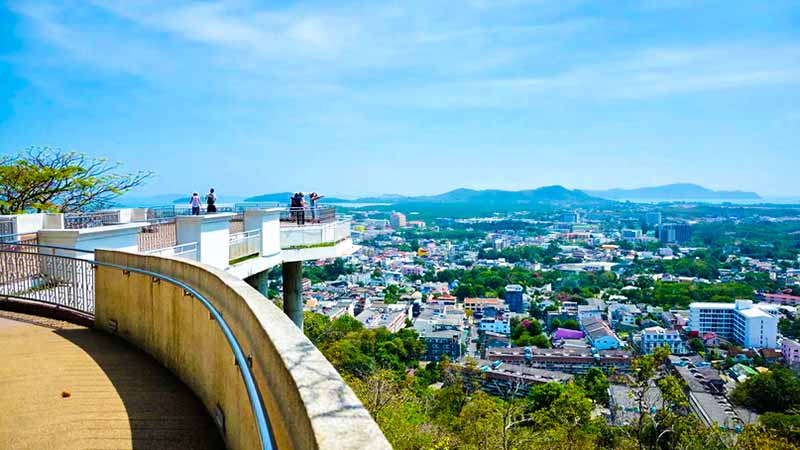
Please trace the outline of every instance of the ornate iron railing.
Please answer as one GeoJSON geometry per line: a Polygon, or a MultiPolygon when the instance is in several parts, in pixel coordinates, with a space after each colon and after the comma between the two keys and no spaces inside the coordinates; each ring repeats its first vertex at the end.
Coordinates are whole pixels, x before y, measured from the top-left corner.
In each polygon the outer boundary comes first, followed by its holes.
{"type": "Polygon", "coordinates": [[[10,217],[0,217],[0,235],[12,235],[15,233],[14,224],[14,219],[10,217]]]}
{"type": "Polygon", "coordinates": [[[95,309],[95,269],[100,266],[141,274],[170,283],[184,290],[186,294],[200,302],[208,311],[223,333],[234,355],[235,361],[245,386],[261,440],[261,449],[266,450],[274,450],[274,442],[271,427],[248,361],[240,344],[222,315],[210,301],[189,285],[173,278],[157,273],[140,269],[86,259],[59,255],[63,252],[94,253],[68,248],[16,244],[0,244],[0,296],[56,305],[93,316],[95,309]]]}
{"type": "Polygon", "coordinates": [[[0,296],[15,297],[56,305],[91,315],[94,313],[94,293],[93,260],[61,256],[65,252],[90,255],[93,253],[74,249],[17,243],[0,243],[0,296]]]}
{"type": "Polygon", "coordinates": [[[110,211],[104,211],[80,213],[66,213],[64,216],[64,226],[68,229],[75,229],[96,227],[119,223],[120,221],[120,212],[112,210],[110,211]]]}
{"type": "Polygon", "coordinates": [[[154,222],[152,220],[149,225],[143,226],[138,235],[138,250],[144,252],[149,252],[155,250],[171,247],[177,245],[177,228],[175,218],[162,219],[154,222]]]}
{"type": "Polygon", "coordinates": [[[15,243],[35,245],[38,244],[38,237],[37,233],[27,233],[25,234],[16,234],[0,235],[0,243],[15,243]]]}

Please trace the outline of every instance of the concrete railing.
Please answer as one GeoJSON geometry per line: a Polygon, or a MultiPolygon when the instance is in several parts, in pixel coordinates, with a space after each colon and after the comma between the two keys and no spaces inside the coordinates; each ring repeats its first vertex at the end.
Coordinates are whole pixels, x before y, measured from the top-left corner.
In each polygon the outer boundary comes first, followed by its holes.
{"type": "Polygon", "coordinates": [[[233,261],[255,255],[259,254],[261,250],[261,230],[252,230],[245,232],[237,233],[229,235],[229,259],[233,261]]]}
{"type": "Polygon", "coordinates": [[[197,261],[198,259],[198,245],[196,241],[191,243],[183,244],[142,252],[149,255],[168,257],[179,257],[197,261]]]}
{"type": "Polygon", "coordinates": [[[308,225],[301,227],[281,227],[281,247],[284,249],[297,249],[323,247],[331,247],[344,240],[350,238],[350,221],[340,220],[334,222],[322,224],[308,225]]]}
{"type": "MultiPolygon", "coordinates": [[[[206,297],[223,316],[246,354],[251,357],[253,375],[269,418],[277,449],[390,449],[390,446],[364,407],[332,366],[281,311],[245,282],[211,266],[187,260],[164,258],[120,251],[98,250],[95,257],[99,261],[155,272],[184,282],[206,297]]],[[[202,305],[187,298],[183,290],[171,284],[154,282],[152,277],[99,266],[96,273],[96,297],[95,314],[97,326],[118,335],[151,354],[174,373],[195,392],[222,429],[228,447],[234,449],[259,448],[259,438],[248,399],[224,336],[202,305]]]]}

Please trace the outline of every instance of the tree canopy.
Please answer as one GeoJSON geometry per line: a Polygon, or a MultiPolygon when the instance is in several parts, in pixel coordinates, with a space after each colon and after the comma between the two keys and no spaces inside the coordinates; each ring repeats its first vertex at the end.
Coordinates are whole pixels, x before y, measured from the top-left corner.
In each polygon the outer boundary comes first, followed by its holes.
{"type": "Polygon", "coordinates": [[[114,199],[147,181],[153,175],[150,171],[120,172],[120,164],[112,163],[102,158],[94,158],[75,152],[68,152],[46,148],[32,148],[14,155],[0,156],[0,214],[17,214],[27,212],[73,212],[83,210],[96,210],[110,206],[114,199]]]}

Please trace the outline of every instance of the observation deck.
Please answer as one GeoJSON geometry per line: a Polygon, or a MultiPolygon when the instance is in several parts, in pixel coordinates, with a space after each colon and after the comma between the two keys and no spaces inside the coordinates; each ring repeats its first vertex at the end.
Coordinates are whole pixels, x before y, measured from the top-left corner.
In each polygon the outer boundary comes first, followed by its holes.
{"type": "MultiPolygon", "coordinates": [[[[0,448],[216,448],[218,444],[230,449],[343,450],[391,448],[366,409],[328,361],[303,334],[295,320],[297,303],[285,314],[230,269],[203,262],[205,244],[222,241],[230,249],[229,219],[223,214],[191,220],[190,226],[200,224],[197,259],[140,252],[141,223],[101,225],[88,232],[67,233],[63,226],[52,231],[42,229],[10,242],[0,243],[0,309],[75,322],[84,327],[43,327],[20,322],[20,317],[0,321],[0,384],[0,448]],[[54,232],[77,244],[67,247],[40,244],[54,232]],[[85,249],[86,244],[115,243],[117,249],[85,249]],[[201,225],[212,224],[204,233],[201,225]]],[[[257,218],[263,229],[280,230],[279,215],[260,209],[243,217],[257,218]]],[[[176,224],[180,235],[182,219],[179,215],[176,224]]]]}

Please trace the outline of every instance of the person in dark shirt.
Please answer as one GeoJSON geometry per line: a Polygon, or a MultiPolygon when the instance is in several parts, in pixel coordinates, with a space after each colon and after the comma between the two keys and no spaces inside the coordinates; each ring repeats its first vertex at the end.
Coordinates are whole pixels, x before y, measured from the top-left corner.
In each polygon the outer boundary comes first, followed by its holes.
{"type": "Polygon", "coordinates": [[[216,213],[217,209],[215,205],[217,199],[214,188],[211,188],[209,193],[208,193],[206,197],[207,205],[207,213],[216,213]]]}
{"type": "Polygon", "coordinates": [[[295,217],[297,225],[303,225],[305,220],[305,207],[304,192],[298,192],[292,199],[292,207],[291,209],[295,217]]]}

